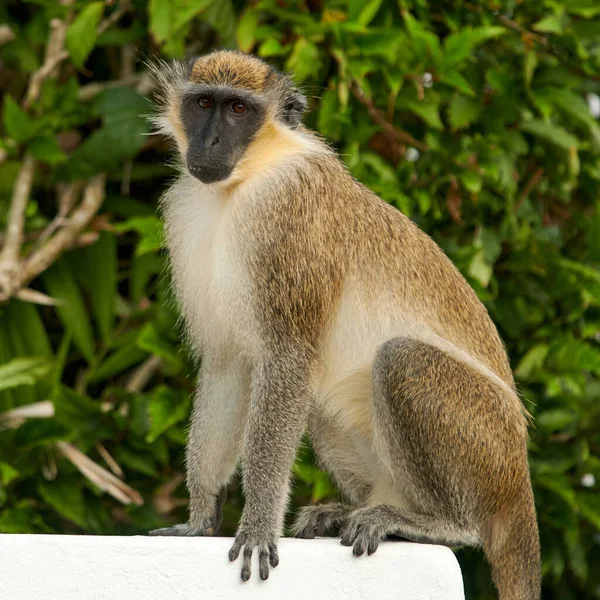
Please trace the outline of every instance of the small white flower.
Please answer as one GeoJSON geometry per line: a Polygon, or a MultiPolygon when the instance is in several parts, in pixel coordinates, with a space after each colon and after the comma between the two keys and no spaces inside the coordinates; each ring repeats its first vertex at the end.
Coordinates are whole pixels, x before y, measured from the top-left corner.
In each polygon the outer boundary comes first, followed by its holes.
{"type": "Polygon", "coordinates": [[[594,475],[591,473],[587,473],[582,476],[581,481],[581,485],[584,487],[590,488],[595,486],[596,481],[594,475]]]}
{"type": "Polygon", "coordinates": [[[426,88],[431,88],[433,85],[433,77],[431,73],[427,72],[425,72],[422,77],[422,85],[426,88]]]}
{"type": "Polygon", "coordinates": [[[419,151],[416,148],[412,147],[408,147],[405,154],[405,159],[410,162],[415,162],[419,159],[420,155],[419,151]]]}
{"type": "Polygon", "coordinates": [[[590,112],[594,118],[600,118],[600,95],[593,93],[588,93],[586,97],[588,105],[590,112]]]}

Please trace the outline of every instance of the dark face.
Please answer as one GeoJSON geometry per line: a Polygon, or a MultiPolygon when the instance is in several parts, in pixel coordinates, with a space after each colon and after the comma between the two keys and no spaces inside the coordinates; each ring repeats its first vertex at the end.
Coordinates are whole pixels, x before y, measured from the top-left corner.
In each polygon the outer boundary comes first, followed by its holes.
{"type": "Polygon", "coordinates": [[[189,172],[203,183],[213,183],[227,179],[264,120],[265,108],[254,94],[233,88],[212,87],[197,85],[184,96],[181,111],[181,117],[189,142],[186,159],[189,172]]]}

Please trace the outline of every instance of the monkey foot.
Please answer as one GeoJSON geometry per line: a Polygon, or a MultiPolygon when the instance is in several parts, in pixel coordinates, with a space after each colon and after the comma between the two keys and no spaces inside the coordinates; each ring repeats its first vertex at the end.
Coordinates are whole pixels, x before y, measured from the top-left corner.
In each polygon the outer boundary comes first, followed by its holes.
{"type": "Polygon", "coordinates": [[[340,531],[341,544],[345,546],[353,546],[353,555],[358,556],[362,556],[366,550],[369,556],[377,550],[380,541],[386,537],[394,520],[394,516],[390,514],[389,507],[382,505],[379,505],[357,509],[351,512],[340,531]]]}
{"type": "Polygon", "coordinates": [[[333,527],[339,527],[346,519],[353,509],[348,506],[338,503],[320,505],[305,507],[301,509],[292,529],[294,536],[300,538],[311,539],[317,536],[323,535],[326,530],[333,527]]]}
{"type": "Polygon", "coordinates": [[[178,524],[171,527],[157,529],[149,531],[149,536],[176,536],[183,537],[206,536],[212,536],[214,532],[214,529],[212,525],[200,529],[192,528],[189,524],[185,523],[186,524],[178,524]]]}
{"type": "Polygon", "coordinates": [[[258,547],[259,565],[259,575],[262,580],[268,579],[269,575],[269,565],[274,568],[279,564],[278,549],[274,538],[260,535],[253,535],[242,528],[239,529],[233,545],[229,553],[229,561],[236,561],[243,547],[243,558],[241,575],[241,579],[245,581],[249,580],[251,573],[251,561],[254,548],[258,547]]]}

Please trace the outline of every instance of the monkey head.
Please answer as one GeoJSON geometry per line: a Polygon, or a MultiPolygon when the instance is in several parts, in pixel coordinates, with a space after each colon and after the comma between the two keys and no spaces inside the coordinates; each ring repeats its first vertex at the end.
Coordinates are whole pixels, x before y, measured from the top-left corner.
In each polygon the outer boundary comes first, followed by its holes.
{"type": "Polygon", "coordinates": [[[306,106],[306,99],[293,84],[290,78],[259,59],[236,51],[218,51],[192,60],[187,64],[161,64],[154,69],[162,91],[162,109],[155,121],[160,131],[175,138],[183,161],[190,174],[203,183],[210,184],[228,180],[247,151],[252,141],[274,125],[294,130],[299,126],[306,106]]]}

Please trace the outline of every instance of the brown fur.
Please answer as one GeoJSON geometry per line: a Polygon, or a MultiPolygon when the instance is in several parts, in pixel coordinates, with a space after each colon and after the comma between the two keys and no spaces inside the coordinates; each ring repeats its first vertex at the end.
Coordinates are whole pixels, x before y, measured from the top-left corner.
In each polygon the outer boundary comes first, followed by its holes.
{"type": "MultiPolygon", "coordinates": [[[[236,455],[242,458],[246,505],[230,558],[235,559],[243,549],[242,578],[248,579],[253,548],[258,548],[261,578],[278,562],[276,541],[282,527],[291,464],[304,427],[308,426],[319,461],[330,471],[351,504],[309,508],[301,514],[295,531],[308,538],[323,532],[328,525],[341,527],[342,544],[353,545],[355,554],[374,552],[384,535],[397,534],[408,539],[433,543],[484,545],[502,600],[534,600],[539,597],[539,544],[527,460],[526,412],[517,396],[508,360],[496,329],[473,290],[433,240],[408,219],[352,178],[337,158],[315,134],[281,121],[291,98],[303,109],[290,80],[255,58],[223,51],[194,61],[190,81],[264,93],[273,109],[227,181],[204,187],[185,173],[163,201],[175,283],[188,324],[190,340],[204,357],[202,382],[195,408],[188,452],[188,485],[192,493],[190,523],[167,531],[174,535],[204,534],[213,530],[216,495],[232,474],[236,455]],[[238,422],[240,445],[225,423],[238,422]]],[[[160,126],[178,139],[177,77],[164,77],[167,101],[160,126]]]]}
{"type": "Polygon", "coordinates": [[[248,90],[255,92],[264,92],[268,81],[272,81],[276,76],[273,68],[256,58],[238,52],[224,51],[217,51],[210,54],[197,58],[193,64],[190,73],[190,81],[197,83],[205,83],[248,90]]]}

